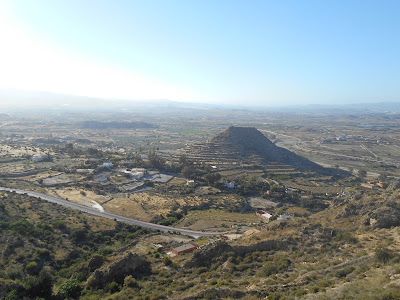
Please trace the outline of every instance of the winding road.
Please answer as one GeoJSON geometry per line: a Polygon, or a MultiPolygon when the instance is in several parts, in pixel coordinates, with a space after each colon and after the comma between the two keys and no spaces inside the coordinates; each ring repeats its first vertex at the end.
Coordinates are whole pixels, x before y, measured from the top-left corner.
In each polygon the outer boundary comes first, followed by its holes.
{"type": "Polygon", "coordinates": [[[158,230],[168,232],[178,232],[185,235],[191,236],[196,238],[202,236],[208,236],[223,235],[229,232],[204,232],[178,228],[156,224],[142,221],[125,217],[108,212],[104,211],[99,211],[93,208],[74,203],[60,198],[33,191],[28,191],[12,188],[0,187],[0,191],[14,192],[18,194],[24,194],[43,200],[61,205],[70,208],[94,215],[111,219],[131,225],[139,226],[147,229],[154,230],[158,230]]]}

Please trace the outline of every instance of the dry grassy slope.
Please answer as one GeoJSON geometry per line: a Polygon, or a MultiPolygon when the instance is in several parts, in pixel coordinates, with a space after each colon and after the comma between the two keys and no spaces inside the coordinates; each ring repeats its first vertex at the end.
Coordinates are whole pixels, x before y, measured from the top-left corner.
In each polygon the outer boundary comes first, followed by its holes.
{"type": "Polygon", "coordinates": [[[283,249],[282,254],[287,255],[296,265],[295,271],[291,275],[294,279],[286,284],[276,284],[267,286],[271,283],[270,279],[263,279],[255,282],[247,288],[251,291],[265,290],[266,295],[275,292],[283,294],[287,293],[290,289],[301,290],[305,299],[336,299],[342,297],[346,299],[379,299],[385,292],[389,293],[386,299],[396,299],[400,294],[400,273],[399,256],[387,265],[377,262],[375,256],[375,250],[379,248],[387,248],[396,256],[400,251],[400,222],[394,223],[397,219],[392,217],[400,215],[400,207],[399,192],[392,194],[386,194],[378,196],[365,196],[359,200],[351,199],[338,199],[327,209],[306,218],[299,218],[283,221],[276,221],[269,223],[266,229],[246,235],[236,242],[236,246],[254,246],[265,240],[278,240],[290,243],[289,249],[283,249]],[[346,276],[345,281],[337,279],[338,273],[350,268],[355,271],[346,276]],[[320,291],[315,286],[324,280],[329,280],[329,286],[320,291]],[[373,217],[376,217],[375,222],[366,222],[373,217]]]}
{"type": "Polygon", "coordinates": [[[259,233],[257,237],[252,236],[252,239],[261,240],[272,237],[282,238],[287,237],[289,231],[301,236],[305,229],[312,227],[317,228],[328,228],[334,231],[349,231],[357,237],[363,238],[367,236],[373,237],[373,242],[363,244],[370,249],[374,249],[382,239],[393,237],[394,241],[390,246],[395,247],[399,241],[398,237],[400,230],[397,226],[400,226],[400,200],[399,196],[400,192],[396,192],[374,196],[366,195],[360,199],[356,200],[352,197],[335,199],[329,208],[308,217],[297,218],[289,220],[270,222],[266,228],[259,233]]]}
{"type": "Polygon", "coordinates": [[[184,207],[193,208],[203,206],[210,206],[211,208],[236,206],[243,202],[240,198],[235,195],[211,196],[204,197],[200,195],[181,196],[177,195],[166,195],[142,192],[142,193],[129,194],[127,197],[122,195],[111,200],[104,204],[105,209],[111,212],[129,217],[136,218],[145,221],[149,221],[160,215],[167,216],[172,211],[178,211],[184,207]]]}
{"type": "MultiPolygon", "coordinates": [[[[393,215],[397,215],[398,191],[382,195],[366,196],[358,200],[350,198],[339,198],[327,209],[311,216],[284,221],[270,222],[266,228],[260,228],[227,245],[209,246],[192,254],[186,254],[172,259],[176,267],[164,268],[164,253],[158,253],[150,248],[148,242],[162,243],[164,239],[145,236],[135,241],[135,245],[128,244],[118,250],[113,243],[116,255],[106,259],[105,268],[126,255],[125,251],[137,251],[145,255],[151,264],[152,275],[130,286],[119,286],[120,291],[113,294],[106,291],[86,291],[82,298],[90,299],[94,296],[116,299],[145,299],[213,299],[217,298],[236,299],[256,299],[268,297],[278,299],[297,299],[301,298],[320,299],[381,299],[383,295],[399,291],[400,263],[392,261],[385,265],[375,260],[374,252],[377,247],[388,247],[395,254],[399,252],[400,245],[399,241],[400,231],[397,226],[383,227],[393,215]],[[267,272],[271,267],[273,272],[267,276],[259,274],[267,272]],[[284,268],[277,270],[273,268],[283,264],[284,268]],[[290,259],[289,265],[284,265],[285,259],[290,259]],[[370,222],[375,217],[376,222],[370,222]],[[391,211],[384,210],[391,207],[391,211]]],[[[32,223],[45,222],[51,223],[58,219],[64,219],[68,227],[110,228],[115,228],[115,222],[81,214],[58,206],[36,200],[23,195],[12,195],[13,201],[4,201],[10,197],[8,193],[1,193],[0,198],[7,212],[3,217],[11,220],[24,217],[32,223]],[[106,226],[103,222],[111,222],[106,226]]],[[[22,237],[22,242],[9,235],[1,234],[0,252],[14,251],[13,255],[2,256],[3,269],[12,275],[15,271],[15,267],[25,271],[28,262],[35,256],[45,253],[41,249],[48,247],[42,241],[22,237]]],[[[52,243],[51,262],[63,260],[74,252],[74,245],[64,234],[62,239],[57,239],[52,243]]],[[[81,267],[68,267],[78,272],[83,272],[89,262],[82,262],[81,267]]],[[[87,247],[82,244],[78,248],[84,255],[87,247]]],[[[60,278],[56,286],[66,280],[60,278]]]]}
{"type": "Polygon", "coordinates": [[[83,271],[88,258],[105,248],[109,249],[114,253],[114,257],[103,258],[104,262],[111,263],[125,255],[126,250],[132,248],[131,242],[135,243],[136,237],[146,233],[138,228],[118,223],[112,220],[102,218],[84,214],[80,212],[24,195],[4,192],[0,192],[0,298],[3,299],[4,293],[14,290],[18,299],[34,299],[38,297],[51,299],[51,292],[56,295],[59,285],[72,278],[78,278],[85,279],[83,271]],[[50,291],[40,279],[42,275],[51,278],[47,282],[54,287],[50,291]]]}

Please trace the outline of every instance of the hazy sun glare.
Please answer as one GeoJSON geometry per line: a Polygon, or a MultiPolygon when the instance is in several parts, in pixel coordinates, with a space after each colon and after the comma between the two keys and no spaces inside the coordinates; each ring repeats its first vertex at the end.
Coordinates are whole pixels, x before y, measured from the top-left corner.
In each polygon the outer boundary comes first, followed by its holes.
{"type": "Polygon", "coordinates": [[[189,92],[179,87],[142,77],[114,67],[99,64],[73,55],[43,41],[11,20],[5,13],[0,13],[0,40],[2,41],[0,49],[0,88],[14,88],[30,90],[39,90],[96,97],[131,99],[170,99],[184,100],[189,98],[189,92]]]}

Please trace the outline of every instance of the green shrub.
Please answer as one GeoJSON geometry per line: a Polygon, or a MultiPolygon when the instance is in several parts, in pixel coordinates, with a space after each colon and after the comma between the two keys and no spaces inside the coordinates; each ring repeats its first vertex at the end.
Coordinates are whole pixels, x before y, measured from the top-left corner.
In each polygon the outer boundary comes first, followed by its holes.
{"type": "Polygon", "coordinates": [[[67,227],[65,222],[61,220],[57,220],[53,222],[53,227],[57,229],[62,230],[66,229],[67,227]]]}
{"type": "Polygon", "coordinates": [[[167,257],[164,257],[163,261],[164,265],[168,266],[172,265],[173,262],[172,261],[169,257],[165,256],[167,257]]]}
{"type": "Polygon", "coordinates": [[[71,232],[71,238],[75,243],[79,243],[85,241],[87,237],[87,231],[84,229],[77,228],[73,228],[71,232]]]}
{"type": "Polygon", "coordinates": [[[111,293],[115,293],[119,291],[120,289],[120,288],[117,282],[114,281],[109,284],[108,285],[108,291],[111,293]]]}
{"type": "Polygon", "coordinates": [[[71,298],[75,299],[79,298],[82,289],[81,285],[79,281],[75,279],[71,279],[66,281],[59,287],[57,295],[66,298],[71,298]]]}
{"type": "Polygon", "coordinates": [[[128,276],[126,276],[124,280],[124,287],[127,288],[137,288],[138,286],[138,284],[135,278],[134,278],[130,275],[128,276]]]}
{"type": "Polygon", "coordinates": [[[38,266],[36,262],[30,262],[26,267],[26,271],[30,274],[32,275],[36,273],[37,273],[38,269],[38,266]]]}
{"type": "Polygon", "coordinates": [[[396,300],[400,299],[400,291],[386,291],[382,296],[381,300],[396,300]]]}
{"type": "Polygon", "coordinates": [[[10,229],[15,232],[25,236],[32,236],[34,233],[34,225],[31,223],[27,221],[17,221],[10,224],[10,229]]]}
{"type": "Polygon", "coordinates": [[[16,291],[15,290],[11,290],[13,291],[8,292],[5,297],[4,299],[7,300],[18,300],[19,298],[16,291]]]}
{"type": "Polygon", "coordinates": [[[393,255],[392,251],[387,248],[377,248],[375,251],[375,256],[378,261],[385,264],[389,262],[389,261],[393,256],[393,255]]]}
{"type": "Polygon", "coordinates": [[[273,261],[268,261],[261,269],[257,274],[258,276],[262,277],[266,277],[279,273],[283,272],[287,270],[291,263],[291,261],[284,256],[282,255],[276,255],[278,256],[274,257],[273,261]]]}
{"type": "Polygon", "coordinates": [[[335,241],[342,241],[342,242],[354,244],[358,242],[358,241],[353,235],[353,234],[347,231],[340,231],[336,233],[333,239],[335,241]]]}
{"type": "Polygon", "coordinates": [[[335,276],[339,278],[342,278],[353,272],[355,268],[353,266],[350,266],[343,268],[339,270],[335,273],[335,276]]]}
{"type": "Polygon", "coordinates": [[[29,276],[25,283],[25,287],[27,295],[32,298],[42,297],[48,300],[51,296],[52,292],[53,279],[51,275],[48,271],[44,270],[42,270],[39,274],[38,276],[29,276]]]}
{"type": "Polygon", "coordinates": [[[8,229],[10,224],[9,223],[9,222],[4,221],[0,221],[0,231],[8,229]]]}
{"type": "Polygon", "coordinates": [[[96,252],[98,254],[103,256],[107,256],[112,254],[113,252],[113,250],[109,248],[103,248],[105,249],[101,249],[96,252]]]}

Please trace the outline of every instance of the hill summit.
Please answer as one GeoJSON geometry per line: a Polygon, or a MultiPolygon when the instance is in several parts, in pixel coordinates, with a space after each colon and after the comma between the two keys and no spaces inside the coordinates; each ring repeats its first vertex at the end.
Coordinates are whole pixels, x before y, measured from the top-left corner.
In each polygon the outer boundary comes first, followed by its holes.
{"type": "Polygon", "coordinates": [[[326,173],[330,171],[321,166],[286,149],[277,146],[273,143],[262,133],[254,127],[234,127],[232,126],[227,129],[210,140],[203,143],[196,144],[186,149],[185,154],[194,159],[201,162],[220,164],[252,164],[275,165],[284,165],[303,171],[307,170],[326,173]]]}

